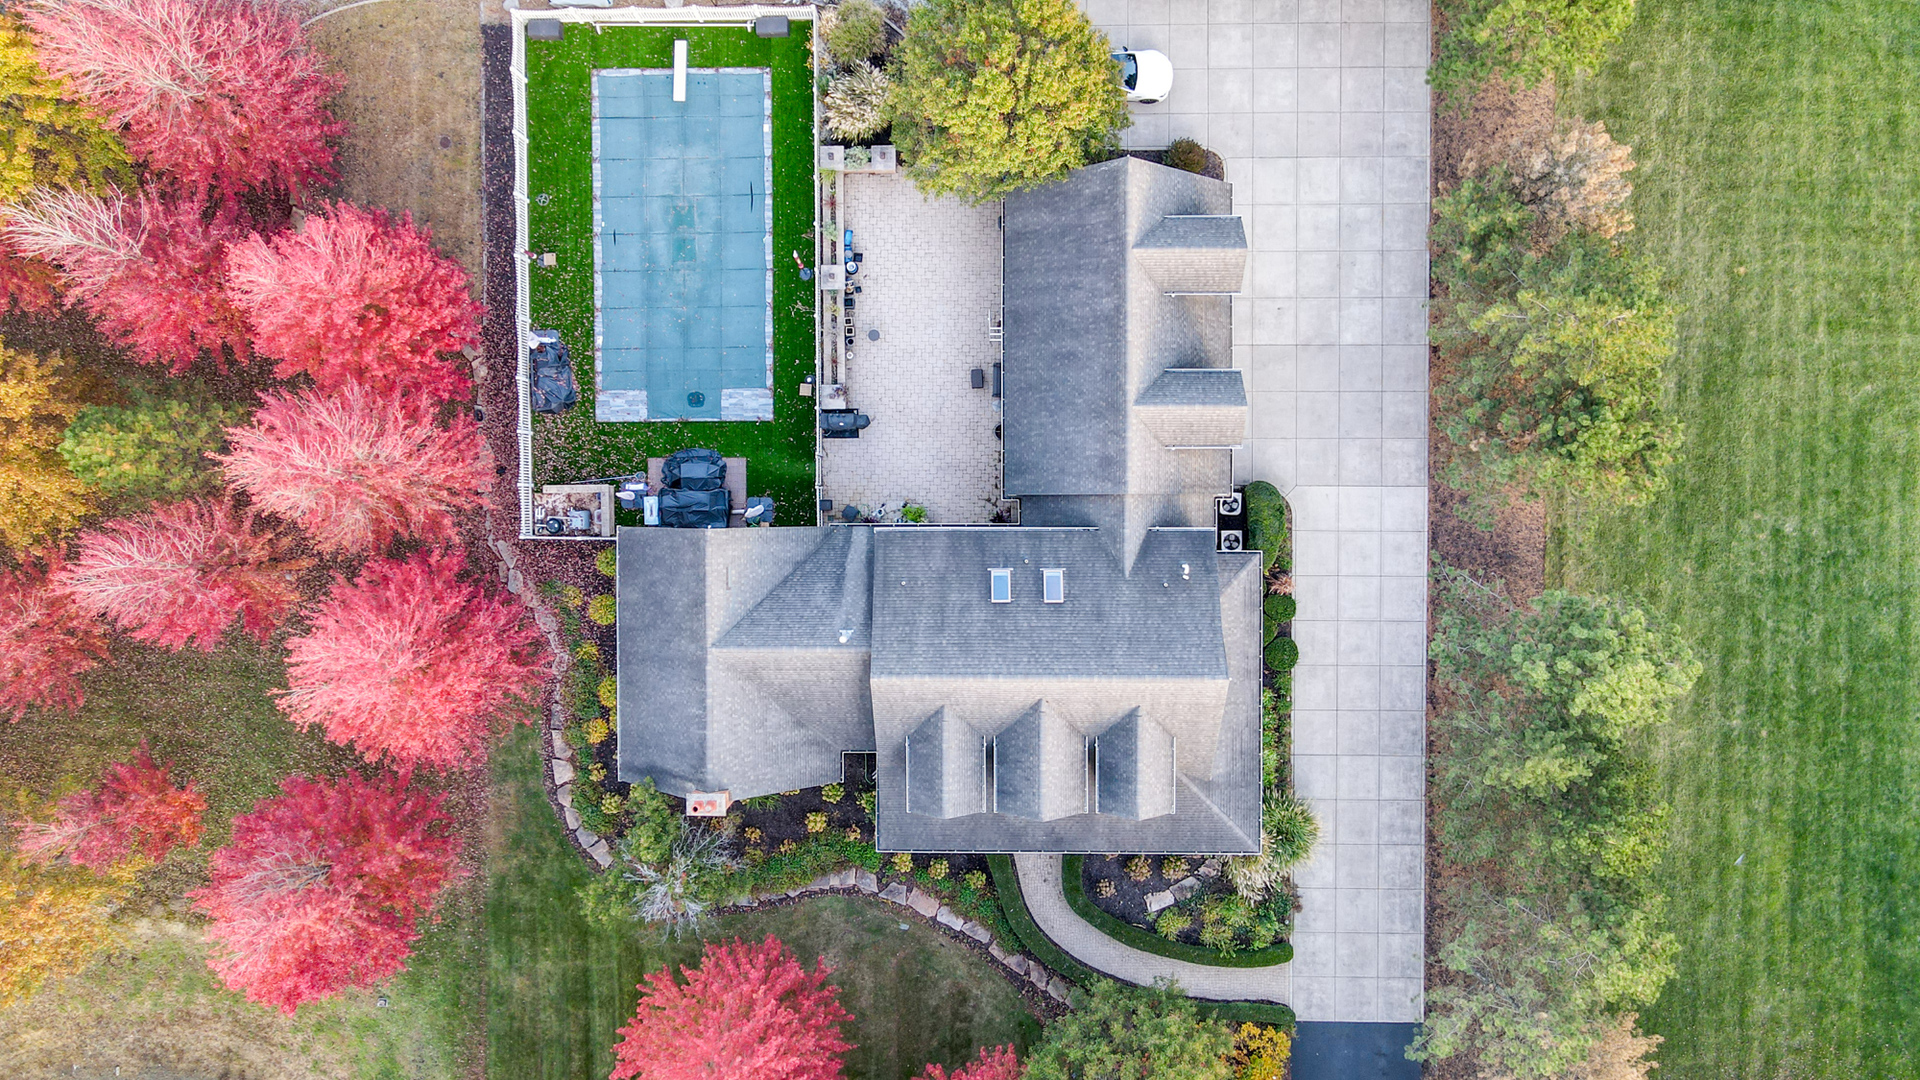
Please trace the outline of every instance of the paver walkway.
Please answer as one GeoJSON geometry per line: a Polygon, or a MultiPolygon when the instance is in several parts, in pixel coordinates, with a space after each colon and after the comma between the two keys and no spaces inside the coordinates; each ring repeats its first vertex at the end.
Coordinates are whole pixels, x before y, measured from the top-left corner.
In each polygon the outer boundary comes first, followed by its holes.
{"type": "Polygon", "coordinates": [[[1289,497],[1295,516],[1294,580],[1301,665],[1295,673],[1295,783],[1323,824],[1322,846],[1294,876],[1302,891],[1289,1002],[1305,1021],[1412,1022],[1422,1018],[1427,449],[1426,248],[1430,96],[1424,80],[1430,45],[1428,0],[1083,0],[1086,11],[1115,44],[1163,51],[1175,69],[1174,89],[1160,105],[1132,107],[1135,123],[1124,137],[1129,148],[1163,148],[1172,138],[1193,137],[1222,156],[1251,245],[1248,287],[1234,302],[1234,356],[1252,395],[1248,451],[1236,456],[1237,480],[1268,479],[1289,497]]]}
{"type": "Polygon", "coordinates": [[[1062,859],[1060,855],[1016,854],[1014,860],[1024,901],[1037,926],[1056,944],[1082,962],[1106,974],[1141,985],[1151,984],[1156,978],[1174,978],[1190,996],[1205,999],[1290,1002],[1288,964],[1261,968],[1232,968],[1205,966],[1161,957],[1126,946],[1082,920],[1067,904],[1062,889],[1062,859]]]}

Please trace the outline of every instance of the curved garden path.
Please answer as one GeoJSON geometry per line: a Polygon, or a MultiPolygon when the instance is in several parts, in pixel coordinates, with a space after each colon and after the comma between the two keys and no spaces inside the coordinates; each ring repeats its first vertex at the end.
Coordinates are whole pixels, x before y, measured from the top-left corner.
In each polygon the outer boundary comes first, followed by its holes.
{"type": "Polygon", "coordinates": [[[1191,997],[1225,1001],[1262,1001],[1290,1004],[1290,964],[1256,968],[1214,967],[1165,958],[1131,948],[1097,930],[1070,909],[1062,889],[1062,856],[1055,854],[1017,854],[1013,856],[1025,904],[1035,923],[1060,948],[1089,967],[1129,982],[1149,985],[1155,978],[1174,978],[1191,997]]]}

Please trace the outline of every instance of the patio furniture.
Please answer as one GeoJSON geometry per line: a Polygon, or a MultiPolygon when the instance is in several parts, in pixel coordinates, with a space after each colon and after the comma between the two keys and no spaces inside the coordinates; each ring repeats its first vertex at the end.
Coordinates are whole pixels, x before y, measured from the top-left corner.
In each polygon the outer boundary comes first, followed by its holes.
{"type": "Polygon", "coordinates": [[[667,488],[680,488],[688,490],[718,490],[724,487],[727,470],[725,460],[715,451],[708,449],[687,449],[675,453],[664,459],[659,475],[660,484],[667,488]]]}
{"type": "Polygon", "coordinates": [[[820,427],[824,438],[858,438],[860,431],[871,425],[871,418],[850,408],[845,409],[822,410],[820,416],[820,427]]]}
{"type": "Polygon", "coordinates": [[[534,343],[529,350],[529,387],[533,411],[548,414],[564,413],[578,402],[578,389],[569,353],[556,330],[533,329],[531,333],[534,343]]]}
{"type": "Polygon", "coordinates": [[[970,371],[970,384],[971,388],[977,390],[985,387],[985,374],[984,369],[975,367],[970,371]]]}
{"type": "Polygon", "coordinates": [[[659,495],[660,524],[665,527],[692,528],[725,528],[729,526],[730,509],[728,493],[724,489],[696,490],[669,488],[659,495]]]}
{"type": "MultiPolygon", "coordinates": [[[[746,483],[748,459],[741,457],[725,457],[721,459],[725,466],[723,489],[728,493],[730,508],[743,508],[748,502],[746,483]]],[[[650,499],[664,494],[668,486],[665,482],[665,458],[649,458],[647,475],[653,482],[646,497],[650,499]]],[[[740,523],[740,514],[736,511],[733,516],[735,525],[740,523]]]]}

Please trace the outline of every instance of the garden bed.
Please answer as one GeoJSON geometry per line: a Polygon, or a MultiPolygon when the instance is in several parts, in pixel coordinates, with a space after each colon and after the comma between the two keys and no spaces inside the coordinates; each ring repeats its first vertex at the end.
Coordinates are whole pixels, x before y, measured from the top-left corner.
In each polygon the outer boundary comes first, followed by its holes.
{"type": "Polygon", "coordinates": [[[1260,905],[1250,904],[1237,895],[1216,859],[1172,856],[1068,856],[1063,860],[1062,879],[1067,901],[1076,913],[1107,935],[1141,951],[1194,963],[1218,966],[1264,966],[1286,962],[1293,952],[1285,940],[1297,902],[1290,885],[1282,886],[1260,905]],[[1190,880],[1192,893],[1155,913],[1148,912],[1148,898],[1190,880]]]}

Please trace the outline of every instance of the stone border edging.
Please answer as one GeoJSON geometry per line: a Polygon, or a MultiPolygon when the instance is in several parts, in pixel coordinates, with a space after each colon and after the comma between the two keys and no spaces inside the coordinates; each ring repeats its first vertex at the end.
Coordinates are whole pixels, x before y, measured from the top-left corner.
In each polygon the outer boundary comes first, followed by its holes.
{"type": "Polygon", "coordinates": [[[714,909],[715,914],[745,913],[769,904],[826,894],[865,896],[904,907],[935,928],[983,950],[1014,978],[1025,980],[1036,991],[1062,1006],[1068,1006],[1073,984],[1026,955],[1004,949],[985,926],[964,918],[936,897],[898,880],[881,887],[877,874],[860,868],[848,868],[821,875],[805,885],[782,891],[757,894],[714,909]]]}
{"type": "Polygon", "coordinates": [[[559,632],[559,621],[535,590],[529,590],[518,567],[516,550],[504,541],[496,539],[487,541],[501,560],[506,591],[520,597],[533,613],[535,624],[546,637],[552,657],[553,693],[545,711],[547,722],[542,724],[542,753],[544,785],[548,800],[575,851],[597,871],[605,871],[613,862],[608,840],[583,826],[570,801],[571,786],[577,776],[573,748],[563,737],[570,706],[565,702],[565,681],[574,660],[559,632]]]}

